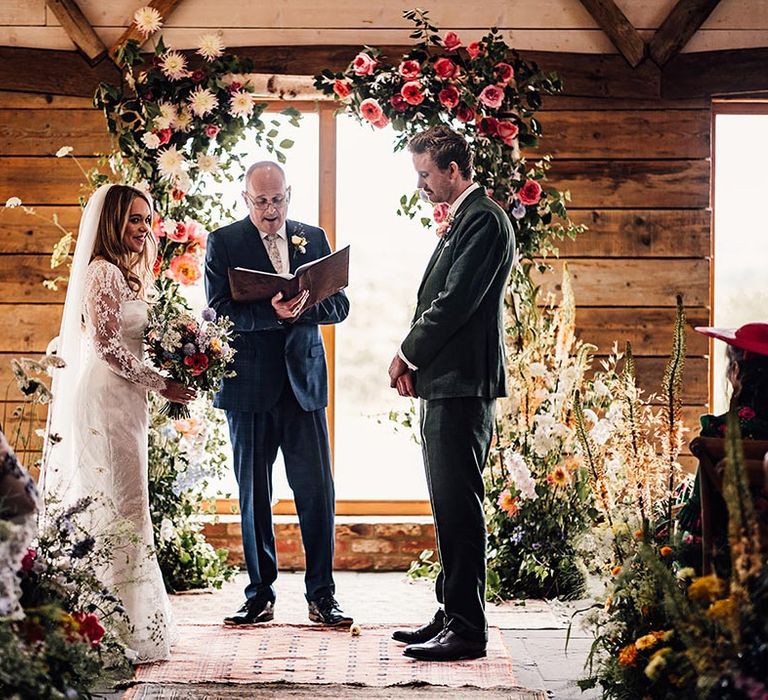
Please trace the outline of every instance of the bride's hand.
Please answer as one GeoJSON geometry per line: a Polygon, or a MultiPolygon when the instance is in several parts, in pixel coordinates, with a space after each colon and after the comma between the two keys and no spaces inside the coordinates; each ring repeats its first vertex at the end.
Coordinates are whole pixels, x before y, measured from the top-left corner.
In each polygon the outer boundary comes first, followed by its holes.
{"type": "Polygon", "coordinates": [[[186,404],[193,400],[196,396],[196,390],[181,383],[175,380],[168,380],[165,389],[159,393],[168,400],[174,403],[186,404]]]}

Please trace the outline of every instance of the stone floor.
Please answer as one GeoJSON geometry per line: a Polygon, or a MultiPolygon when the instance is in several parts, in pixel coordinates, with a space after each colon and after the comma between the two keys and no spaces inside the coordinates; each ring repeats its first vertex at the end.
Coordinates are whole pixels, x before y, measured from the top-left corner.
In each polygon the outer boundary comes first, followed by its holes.
{"type": "MultiPolygon", "coordinates": [[[[510,651],[518,684],[529,689],[543,689],[553,700],[592,700],[600,695],[592,693],[582,694],[575,685],[575,680],[582,675],[583,667],[591,642],[590,634],[576,625],[572,628],[567,652],[565,646],[566,634],[573,606],[541,601],[528,601],[524,604],[488,605],[488,622],[502,629],[504,641],[510,651]]],[[[345,611],[352,614],[363,627],[368,623],[411,622],[420,624],[431,616],[435,605],[431,584],[423,581],[410,582],[401,572],[383,573],[337,572],[337,596],[345,611]]],[[[185,624],[217,622],[240,606],[245,577],[241,573],[234,582],[227,583],[221,591],[189,593],[173,596],[172,601],[178,621],[185,624]]],[[[307,623],[302,573],[281,572],[277,583],[276,622],[307,623]]],[[[403,697],[421,693],[399,690],[391,695],[361,689],[350,693],[335,693],[335,697],[403,697]]],[[[326,697],[316,689],[307,688],[305,692],[297,688],[290,691],[274,691],[273,697],[326,697]]],[[[161,697],[191,697],[178,688],[178,694],[161,697]]],[[[455,692],[452,697],[469,697],[455,692]]],[[[213,694],[198,697],[226,697],[213,694]]],[[[264,696],[251,694],[247,697],[268,697],[264,696]]]]}

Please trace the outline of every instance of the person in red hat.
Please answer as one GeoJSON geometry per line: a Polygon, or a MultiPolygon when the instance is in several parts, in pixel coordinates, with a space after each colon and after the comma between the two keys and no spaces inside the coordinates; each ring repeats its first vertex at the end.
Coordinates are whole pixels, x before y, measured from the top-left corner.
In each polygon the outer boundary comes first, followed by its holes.
{"type": "MultiPolygon", "coordinates": [[[[726,376],[732,387],[729,411],[735,411],[739,418],[742,438],[756,440],[768,440],[768,323],[749,323],[735,329],[722,329],[711,327],[695,327],[696,332],[727,342],[726,353],[727,363],[726,376]]],[[[678,514],[679,524],[695,539],[701,534],[699,478],[698,472],[691,495],[678,514]]],[[[700,435],[704,437],[725,437],[727,413],[719,415],[708,414],[700,416],[701,426],[700,435]]],[[[753,497],[756,510],[768,517],[768,495],[762,489],[753,489],[753,497]]]]}

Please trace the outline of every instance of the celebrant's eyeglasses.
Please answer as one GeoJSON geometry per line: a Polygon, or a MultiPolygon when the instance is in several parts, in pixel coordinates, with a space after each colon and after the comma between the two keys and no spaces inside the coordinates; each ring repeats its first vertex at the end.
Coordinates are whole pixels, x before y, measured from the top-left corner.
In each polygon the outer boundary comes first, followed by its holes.
{"type": "Polygon", "coordinates": [[[290,201],[290,192],[287,192],[286,195],[278,195],[268,199],[264,197],[254,198],[247,192],[244,195],[247,201],[255,208],[259,210],[267,210],[271,206],[277,209],[279,209],[290,201]]]}

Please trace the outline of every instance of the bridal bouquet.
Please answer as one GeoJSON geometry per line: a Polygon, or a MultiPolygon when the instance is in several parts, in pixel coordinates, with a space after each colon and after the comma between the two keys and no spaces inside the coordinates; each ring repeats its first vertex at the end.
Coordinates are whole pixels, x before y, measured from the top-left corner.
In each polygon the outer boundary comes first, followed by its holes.
{"type": "MultiPolygon", "coordinates": [[[[146,333],[146,341],[153,364],[171,378],[204,393],[216,391],[222,379],[233,374],[228,368],[233,359],[235,351],[230,345],[232,322],[226,317],[218,317],[213,308],[203,309],[200,322],[186,311],[170,310],[161,304],[152,309],[146,333]]],[[[170,402],[164,408],[171,418],[189,418],[188,409],[183,405],[170,402]]]]}

